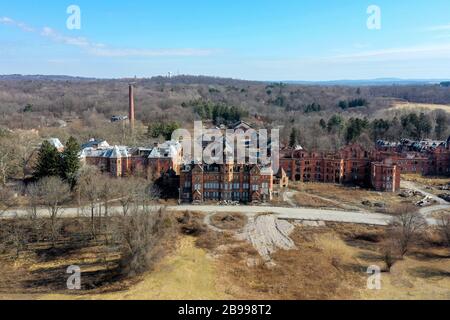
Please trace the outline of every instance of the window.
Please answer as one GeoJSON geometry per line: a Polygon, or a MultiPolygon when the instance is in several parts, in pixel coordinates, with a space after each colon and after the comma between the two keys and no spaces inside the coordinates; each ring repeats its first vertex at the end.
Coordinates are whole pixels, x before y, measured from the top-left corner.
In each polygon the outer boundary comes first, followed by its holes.
{"type": "Polygon", "coordinates": [[[252,191],[258,191],[259,189],[259,185],[252,185],[252,191]]]}

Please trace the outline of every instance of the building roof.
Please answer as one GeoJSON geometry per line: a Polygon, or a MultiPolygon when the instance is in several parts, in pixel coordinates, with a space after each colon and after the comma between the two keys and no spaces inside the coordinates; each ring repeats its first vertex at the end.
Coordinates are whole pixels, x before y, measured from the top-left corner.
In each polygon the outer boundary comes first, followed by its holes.
{"type": "Polygon", "coordinates": [[[46,140],[54,147],[59,150],[64,148],[64,146],[58,138],[50,138],[46,140]]]}
{"type": "Polygon", "coordinates": [[[80,156],[82,158],[109,158],[114,159],[121,158],[125,158],[130,156],[130,154],[127,147],[123,146],[114,146],[112,147],[99,149],[93,148],[86,148],[81,151],[80,156]]]}
{"type": "Polygon", "coordinates": [[[161,144],[154,148],[153,149],[149,156],[149,158],[173,158],[178,156],[181,150],[182,146],[179,142],[175,141],[167,141],[162,144],[161,144]]]}
{"type": "Polygon", "coordinates": [[[252,126],[246,122],[242,120],[240,120],[232,125],[231,128],[235,130],[240,129],[244,129],[244,131],[251,129],[252,129],[252,126]]]}
{"type": "Polygon", "coordinates": [[[92,148],[106,148],[110,147],[110,146],[106,140],[100,139],[93,139],[95,138],[91,139],[86,143],[81,146],[81,149],[92,148]]]}

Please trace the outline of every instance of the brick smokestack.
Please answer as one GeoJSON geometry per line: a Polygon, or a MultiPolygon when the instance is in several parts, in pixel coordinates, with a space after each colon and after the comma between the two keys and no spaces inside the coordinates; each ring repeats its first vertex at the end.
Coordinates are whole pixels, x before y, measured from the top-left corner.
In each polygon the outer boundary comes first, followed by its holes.
{"type": "Polygon", "coordinates": [[[134,130],[135,124],[135,114],[134,95],[134,84],[129,84],[129,118],[130,126],[131,130],[134,130]]]}

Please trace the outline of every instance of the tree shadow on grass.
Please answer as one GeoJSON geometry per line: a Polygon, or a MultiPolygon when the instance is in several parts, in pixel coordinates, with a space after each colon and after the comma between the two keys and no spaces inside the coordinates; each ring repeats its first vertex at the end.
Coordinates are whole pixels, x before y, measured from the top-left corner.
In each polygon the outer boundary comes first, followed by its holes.
{"type": "Polygon", "coordinates": [[[416,267],[418,268],[413,268],[408,270],[408,272],[412,275],[416,277],[428,279],[433,278],[443,278],[450,277],[450,272],[443,270],[435,268],[427,267],[416,267]]]}
{"type": "MultiPolygon", "coordinates": [[[[109,262],[108,265],[103,264],[96,262],[98,263],[87,263],[78,265],[81,269],[81,291],[75,290],[72,292],[77,293],[82,293],[82,291],[87,291],[97,289],[114,283],[124,278],[117,264],[113,262],[109,262]],[[89,271],[83,272],[83,270],[95,270],[93,271],[89,271]]],[[[40,269],[30,272],[31,277],[22,282],[24,288],[43,293],[55,292],[67,290],[67,281],[72,274],[66,272],[70,265],[65,265],[60,267],[40,269]]]]}
{"type": "Polygon", "coordinates": [[[439,254],[433,252],[425,251],[414,251],[416,252],[412,252],[409,254],[415,258],[415,259],[423,261],[436,260],[450,259],[450,254],[445,255],[439,254]]]}
{"type": "Polygon", "coordinates": [[[382,259],[381,255],[377,253],[371,252],[362,252],[357,255],[357,258],[370,262],[380,262],[382,259]]]}
{"type": "Polygon", "coordinates": [[[85,243],[80,242],[78,243],[70,243],[68,242],[61,245],[58,245],[54,247],[36,248],[34,251],[36,255],[38,262],[48,262],[52,261],[57,258],[67,256],[85,247],[85,243]]]}

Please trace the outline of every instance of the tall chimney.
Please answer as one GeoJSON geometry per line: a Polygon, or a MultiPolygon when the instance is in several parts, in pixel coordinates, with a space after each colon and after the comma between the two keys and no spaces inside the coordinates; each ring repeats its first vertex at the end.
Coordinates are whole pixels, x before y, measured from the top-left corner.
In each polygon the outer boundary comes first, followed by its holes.
{"type": "Polygon", "coordinates": [[[129,121],[131,130],[133,131],[135,126],[135,116],[134,97],[134,86],[133,84],[129,84],[129,121]]]}

